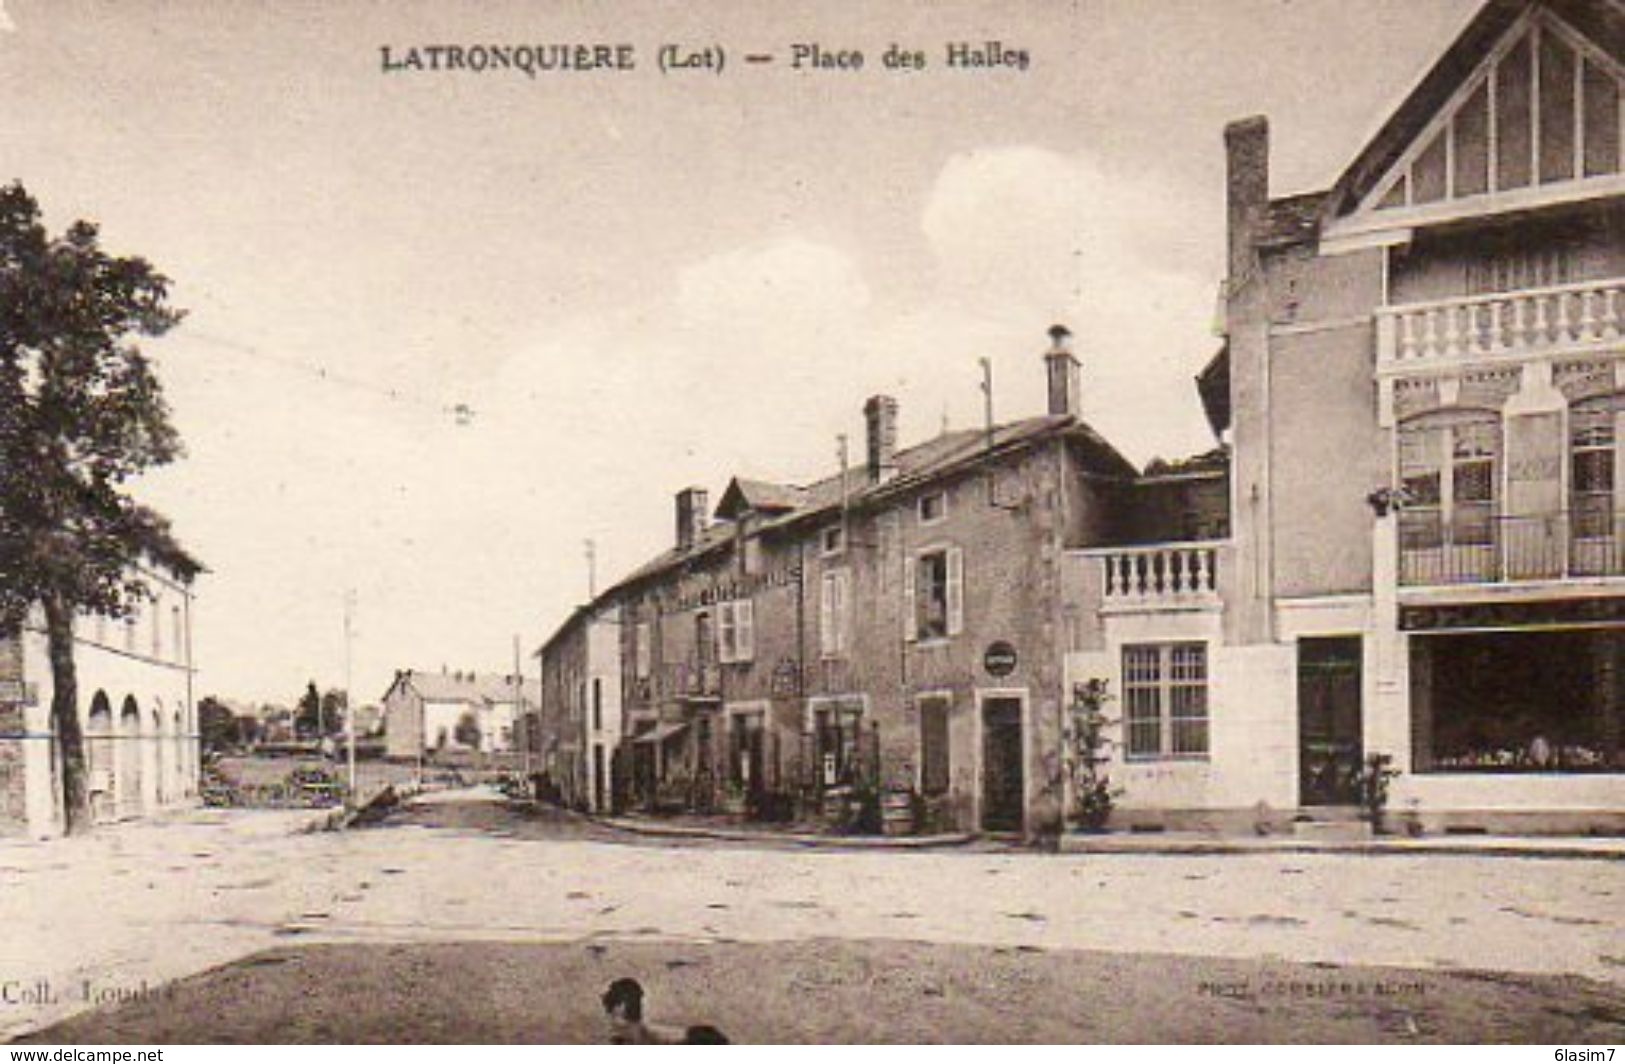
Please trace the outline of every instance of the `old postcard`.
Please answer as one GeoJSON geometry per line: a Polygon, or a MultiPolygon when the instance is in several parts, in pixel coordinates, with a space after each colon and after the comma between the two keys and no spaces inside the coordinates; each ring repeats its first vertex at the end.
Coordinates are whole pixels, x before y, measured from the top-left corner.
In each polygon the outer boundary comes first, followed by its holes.
{"type": "Polygon", "coordinates": [[[60,1046],[225,1043],[1544,1043],[1563,1061],[1609,1061],[1625,1016],[1625,5],[1616,0],[1155,0],[816,2],[0,0],[0,918],[0,1039],[60,1046]]]}

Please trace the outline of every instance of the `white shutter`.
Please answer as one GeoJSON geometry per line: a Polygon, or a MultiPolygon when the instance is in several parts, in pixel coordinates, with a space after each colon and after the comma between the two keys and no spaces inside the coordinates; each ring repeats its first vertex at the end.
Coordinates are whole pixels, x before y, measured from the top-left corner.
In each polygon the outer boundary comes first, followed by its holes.
{"type": "Polygon", "coordinates": [[[903,583],[901,615],[902,619],[904,639],[909,642],[916,641],[918,633],[918,626],[916,592],[916,568],[919,563],[915,556],[906,556],[903,568],[903,583]]]}
{"type": "Polygon", "coordinates": [[[722,663],[729,663],[734,660],[735,640],[735,626],[734,603],[725,602],[718,605],[718,627],[719,645],[718,660],[722,663]]]}
{"type": "Polygon", "coordinates": [[[952,548],[947,553],[947,577],[946,581],[947,631],[950,636],[960,634],[963,630],[963,557],[961,548],[952,548]]]}
{"type": "Polygon", "coordinates": [[[753,600],[741,600],[736,605],[735,622],[736,626],[735,643],[735,661],[748,662],[754,660],[753,600]]]}
{"type": "Polygon", "coordinates": [[[851,601],[850,590],[850,571],[844,570],[837,574],[836,586],[837,590],[835,623],[838,650],[843,654],[849,651],[851,645],[850,632],[851,601]]]}

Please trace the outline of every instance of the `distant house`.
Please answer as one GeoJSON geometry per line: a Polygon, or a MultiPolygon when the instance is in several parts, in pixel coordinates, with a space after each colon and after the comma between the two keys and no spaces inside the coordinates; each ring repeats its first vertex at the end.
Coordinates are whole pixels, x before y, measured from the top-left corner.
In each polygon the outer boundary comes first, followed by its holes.
{"type": "MultiPolygon", "coordinates": [[[[98,825],[143,818],[196,801],[201,750],[193,691],[192,620],[198,563],[180,552],[140,567],[149,591],[128,616],[118,619],[85,613],[75,617],[72,649],[77,681],[79,726],[83,739],[90,819],[98,825]]],[[[52,712],[53,678],[43,617],[37,606],[14,632],[0,632],[0,836],[52,837],[63,831],[61,738],[52,712]]]]}
{"type": "Polygon", "coordinates": [[[515,725],[526,709],[539,703],[539,690],[535,681],[523,682],[515,675],[456,671],[399,670],[382,700],[387,757],[412,758],[437,751],[476,750],[501,753],[515,749],[515,725]]]}

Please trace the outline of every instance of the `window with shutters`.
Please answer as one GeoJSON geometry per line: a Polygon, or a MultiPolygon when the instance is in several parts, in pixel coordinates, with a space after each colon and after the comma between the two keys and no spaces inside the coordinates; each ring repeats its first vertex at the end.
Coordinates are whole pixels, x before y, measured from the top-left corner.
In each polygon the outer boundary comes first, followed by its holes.
{"type": "Polygon", "coordinates": [[[941,548],[920,553],[907,573],[910,586],[905,588],[906,597],[914,604],[907,634],[910,639],[921,641],[941,640],[959,634],[963,627],[963,575],[962,552],[959,548],[941,548]]]}
{"type": "Polygon", "coordinates": [[[723,603],[718,607],[719,659],[722,663],[744,663],[754,660],[753,602],[749,600],[738,600],[723,603]]]}
{"type": "Polygon", "coordinates": [[[847,569],[825,571],[820,578],[819,622],[820,656],[826,659],[845,657],[849,648],[850,610],[850,575],[847,569]]]}
{"type": "Polygon", "coordinates": [[[919,702],[921,757],[921,793],[928,797],[939,796],[948,792],[950,777],[949,717],[950,701],[948,696],[922,696],[919,702]]]}
{"type": "Polygon", "coordinates": [[[1202,643],[1132,644],[1123,647],[1123,684],[1127,739],[1127,755],[1132,758],[1206,757],[1209,750],[1208,735],[1206,646],[1202,643]]]}

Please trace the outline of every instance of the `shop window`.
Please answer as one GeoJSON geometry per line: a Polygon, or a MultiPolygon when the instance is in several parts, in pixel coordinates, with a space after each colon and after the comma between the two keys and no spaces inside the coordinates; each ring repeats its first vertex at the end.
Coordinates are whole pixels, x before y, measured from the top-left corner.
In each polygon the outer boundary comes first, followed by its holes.
{"type": "Polygon", "coordinates": [[[1205,757],[1209,750],[1206,646],[1202,643],[1135,644],[1123,647],[1123,685],[1127,732],[1127,753],[1131,758],[1205,757]]]}
{"type": "Polygon", "coordinates": [[[815,714],[815,731],[817,755],[817,772],[820,783],[826,788],[850,786],[859,779],[862,730],[862,705],[837,705],[816,709],[815,714]]]}
{"type": "Polygon", "coordinates": [[[922,641],[943,639],[960,633],[963,628],[963,552],[957,548],[942,548],[921,553],[906,571],[905,599],[913,603],[913,611],[905,613],[906,638],[922,641]]]}
{"type": "Polygon", "coordinates": [[[1419,693],[1414,707],[1413,764],[1416,771],[1496,773],[1580,773],[1625,770],[1625,636],[1615,630],[1536,631],[1432,636],[1412,640],[1411,667],[1419,693]]]}

